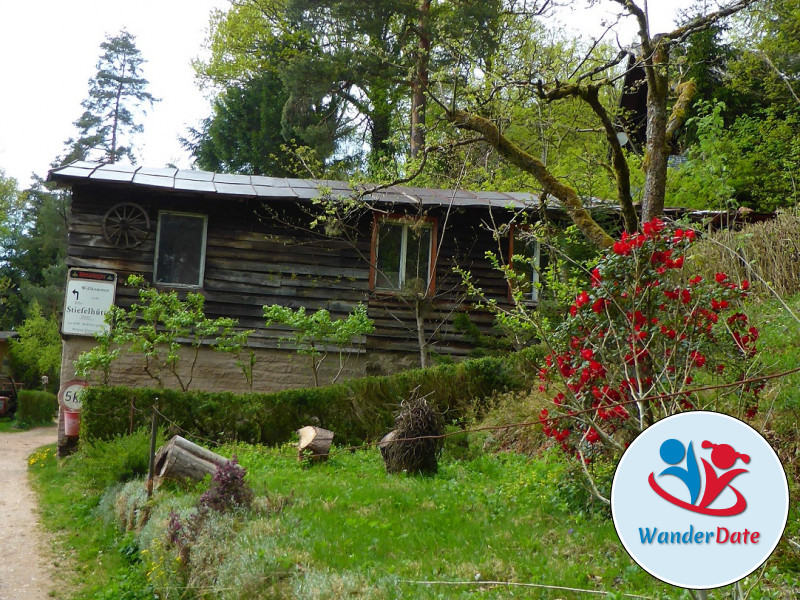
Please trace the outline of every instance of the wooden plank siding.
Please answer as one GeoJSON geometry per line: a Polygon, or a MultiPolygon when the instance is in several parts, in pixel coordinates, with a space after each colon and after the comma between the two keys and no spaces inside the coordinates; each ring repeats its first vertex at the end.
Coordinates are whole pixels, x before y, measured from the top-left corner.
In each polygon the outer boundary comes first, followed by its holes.
{"type": "MultiPolygon", "coordinates": [[[[300,225],[308,223],[310,204],[300,205],[296,199],[268,199],[271,210],[265,211],[261,200],[253,198],[218,197],[188,192],[81,181],[74,182],[67,265],[115,270],[119,278],[117,303],[127,308],[136,298],[136,291],[121,285],[131,273],[139,273],[152,282],[154,269],[156,230],[160,209],[208,215],[204,280],[200,290],[206,298],[206,313],[211,317],[225,316],[237,318],[241,326],[258,330],[252,338],[253,345],[268,348],[290,348],[279,340],[288,333],[275,326],[265,330],[261,307],[275,303],[294,308],[304,307],[309,311],[328,309],[334,318],[345,316],[360,303],[366,304],[377,330],[366,339],[366,351],[418,354],[416,325],[413,304],[401,297],[369,291],[370,254],[372,215],[366,213],[358,223],[358,238],[354,245],[344,240],[327,238],[304,230],[300,225]],[[151,234],[138,248],[124,251],[114,247],[103,237],[103,217],[118,202],[133,202],[143,207],[151,220],[151,234]]],[[[500,302],[507,301],[507,284],[484,257],[487,250],[498,252],[498,244],[482,224],[489,216],[487,207],[430,207],[425,213],[438,220],[438,254],[435,296],[423,312],[433,352],[464,357],[473,347],[452,325],[457,313],[469,311],[471,319],[486,335],[492,333],[493,316],[473,308],[453,267],[459,265],[471,271],[477,285],[500,302]]],[[[506,209],[495,209],[494,219],[498,222],[509,217],[506,209]]],[[[508,247],[507,238],[499,245],[504,254],[508,247]]],[[[398,204],[398,211],[408,210],[398,204]]]]}

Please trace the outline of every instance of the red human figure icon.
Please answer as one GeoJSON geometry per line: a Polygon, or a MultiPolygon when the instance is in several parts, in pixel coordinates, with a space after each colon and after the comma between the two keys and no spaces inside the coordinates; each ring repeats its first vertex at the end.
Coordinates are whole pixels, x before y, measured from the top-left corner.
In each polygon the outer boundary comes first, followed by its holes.
{"type": "MultiPolygon", "coordinates": [[[[715,470],[705,459],[701,459],[705,472],[705,491],[699,506],[703,508],[708,507],[730,483],[736,476],[749,471],[740,468],[725,472],[718,476],[715,470]]],[[[733,447],[727,444],[715,444],[707,440],[702,442],[701,447],[705,449],[713,448],[711,458],[713,465],[722,470],[729,469],[740,459],[747,465],[750,461],[750,457],[745,454],[737,453],[733,447]]],[[[730,514],[738,514],[746,508],[746,501],[737,488],[729,487],[736,495],[737,501],[730,514]]]]}

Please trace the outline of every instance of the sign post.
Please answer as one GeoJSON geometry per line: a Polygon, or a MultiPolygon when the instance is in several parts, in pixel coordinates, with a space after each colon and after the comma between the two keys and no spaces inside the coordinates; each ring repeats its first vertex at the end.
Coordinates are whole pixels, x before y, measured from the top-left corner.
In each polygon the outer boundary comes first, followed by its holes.
{"type": "Polygon", "coordinates": [[[72,380],[62,385],[58,396],[58,400],[63,414],[64,426],[64,434],[68,437],[78,437],[80,428],[80,413],[82,406],[82,393],[88,387],[88,383],[83,380],[72,380]]]}
{"type": "Polygon", "coordinates": [[[114,304],[117,278],[116,273],[105,271],[75,268],[71,268],[68,273],[62,330],[63,335],[92,336],[96,333],[108,332],[109,327],[105,320],[105,316],[114,304]]]}

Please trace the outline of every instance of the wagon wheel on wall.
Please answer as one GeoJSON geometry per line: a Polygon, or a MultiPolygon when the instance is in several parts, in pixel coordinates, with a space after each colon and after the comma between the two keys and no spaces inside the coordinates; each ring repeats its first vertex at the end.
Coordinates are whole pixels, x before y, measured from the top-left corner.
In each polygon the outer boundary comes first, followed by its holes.
{"type": "Polygon", "coordinates": [[[103,220],[103,236],[111,245],[123,249],[135,248],[142,244],[150,234],[150,220],[145,210],[138,204],[125,202],[116,204],[107,211],[103,220]]]}

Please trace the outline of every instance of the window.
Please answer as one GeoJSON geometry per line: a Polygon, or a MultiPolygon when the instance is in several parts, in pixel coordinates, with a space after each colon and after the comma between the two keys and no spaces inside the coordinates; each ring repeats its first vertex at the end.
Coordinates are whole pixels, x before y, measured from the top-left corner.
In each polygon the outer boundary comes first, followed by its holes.
{"type": "Polygon", "coordinates": [[[189,286],[198,287],[202,285],[204,271],[207,219],[206,215],[161,211],[159,215],[156,244],[155,272],[154,277],[155,283],[179,286],[189,286]]]}
{"type": "Polygon", "coordinates": [[[436,223],[434,219],[375,218],[373,234],[372,259],[370,278],[371,288],[376,291],[397,292],[401,291],[424,292],[433,288],[432,262],[435,256],[436,223]]]}
{"type": "Polygon", "coordinates": [[[547,255],[542,255],[540,243],[536,240],[531,239],[524,236],[524,230],[513,226],[509,242],[509,254],[512,266],[516,274],[525,276],[521,287],[526,300],[533,302],[539,302],[541,289],[541,279],[540,275],[546,266],[547,260],[547,255]],[[519,260],[514,260],[515,255],[519,260]]]}

